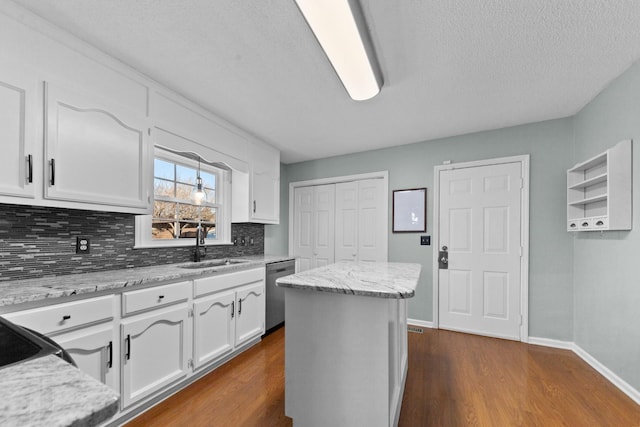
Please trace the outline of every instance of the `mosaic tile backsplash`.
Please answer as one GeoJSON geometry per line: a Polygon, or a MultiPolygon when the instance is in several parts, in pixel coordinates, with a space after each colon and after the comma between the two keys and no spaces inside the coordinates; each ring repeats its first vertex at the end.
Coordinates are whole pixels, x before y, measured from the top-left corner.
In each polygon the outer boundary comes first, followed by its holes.
{"type": "MultiPolygon", "coordinates": [[[[166,264],[190,261],[193,254],[193,247],[141,249],[133,249],[135,231],[134,223],[135,215],[118,213],[0,204],[0,281],[12,280],[101,271],[166,264]],[[90,238],[90,250],[88,254],[76,254],[76,237],[90,238]]],[[[207,247],[207,259],[259,255],[264,254],[264,226],[260,224],[232,224],[232,235],[237,237],[238,242],[245,238],[247,245],[207,247]],[[253,239],[253,245],[248,243],[253,239]]]]}

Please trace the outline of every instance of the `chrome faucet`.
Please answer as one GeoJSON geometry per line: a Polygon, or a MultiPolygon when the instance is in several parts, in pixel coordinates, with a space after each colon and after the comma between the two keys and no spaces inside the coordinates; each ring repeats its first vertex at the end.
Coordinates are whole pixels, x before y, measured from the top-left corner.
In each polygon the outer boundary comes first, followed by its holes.
{"type": "Polygon", "coordinates": [[[202,235],[202,228],[199,223],[196,230],[196,242],[193,261],[195,262],[199,262],[206,257],[206,247],[201,247],[204,243],[204,239],[202,235]]]}

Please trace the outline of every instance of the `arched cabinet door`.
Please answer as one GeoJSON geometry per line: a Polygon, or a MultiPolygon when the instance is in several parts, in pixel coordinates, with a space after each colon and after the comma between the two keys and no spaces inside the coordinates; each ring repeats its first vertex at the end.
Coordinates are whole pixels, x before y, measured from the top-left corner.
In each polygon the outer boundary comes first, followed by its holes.
{"type": "Polygon", "coordinates": [[[146,314],[137,315],[122,321],[121,326],[122,394],[123,409],[140,400],[164,389],[169,385],[187,377],[189,363],[187,351],[188,347],[187,335],[189,330],[187,326],[188,314],[187,304],[183,303],[169,308],[156,310],[146,314]]]}
{"type": "Polygon", "coordinates": [[[265,287],[264,280],[259,281],[239,288],[236,293],[236,327],[235,325],[236,346],[239,346],[253,338],[260,336],[264,333],[265,311],[265,287]]]}
{"type": "Polygon", "coordinates": [[[235,291],[227,291],[198,299],[194,304],[194,368],[197,369],[210,362],[220,359],[233,351],[235,343],[235,291]]]}
{"type": "Polygon", "coordinates": [[[111,207],[116,211],[125,211],[150,214],[151,204],[150,181],[152,162],[148,145],[148,127],[146,118],[121,106],[99,97],[75,92],[45,81],[45,173],[44,198],[75,203],[92,203],[111,207]]]}

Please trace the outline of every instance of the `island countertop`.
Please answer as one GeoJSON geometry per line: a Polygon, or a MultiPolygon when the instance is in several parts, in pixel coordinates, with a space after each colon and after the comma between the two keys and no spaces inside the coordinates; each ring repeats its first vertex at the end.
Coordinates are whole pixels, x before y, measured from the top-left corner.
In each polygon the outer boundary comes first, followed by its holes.
{"type": "Polygon", "coordinates": [[[45,427],[66,426],[90,426],[97,425],[113,416],[118,411],[118,394],[103,384],[54,355],[50,355],[0,369],[0,426],[41,426],[45,427]]]}
{"type": "Polygon", "coordinates": [[[411,263],[365,262],[342,261],[334,264],[277,279],[277,286],[287,288],[373,297],[402,299],[414,297],[421,269],[420,264],[411,263]]]}

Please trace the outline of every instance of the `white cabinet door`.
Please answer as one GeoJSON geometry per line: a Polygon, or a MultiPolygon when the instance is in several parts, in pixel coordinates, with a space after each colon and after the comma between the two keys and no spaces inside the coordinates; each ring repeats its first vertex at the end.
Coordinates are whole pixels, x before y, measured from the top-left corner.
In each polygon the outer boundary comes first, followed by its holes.
{"type": "Polygon", "coordinates": [[[250,219],[254,222],[274,224],[279,224],[280,158],[280,154],[278,150],[266,145],[259,146],[254,143],[251,147],[251,182],[250,189],[251,208],[250,219]]]}
{"type": "Polygon", "coordinates": [[[181,304],[167,309],[157,310],[145,315],[134,316],[121,322],[122,368],[122,403],[124,408],[141,399],[147,397],[173,383],[186,377],[188,372],[188,330],[187,326],[188,314],[187,304],[181,304]]]}
{"type": "Polygon", "coordinates": [[[236,347],[240,346],[251,339],[259,336],[264,333],[265,317],[265,284],[263,279],[261,281],[239,288],[236,293],[237,308],[235,313],[237,313],[235,331],[236,329],[236,347]]]}
{"type": "Polygon", "coordinates": [[[0,67],[0,146],[2,150],[0,157],[0,196],[15,196],[33,198],[35,186],[34,182],[35,162],[41,162],[40,150],[35,150],[36,128],[36,121],[38,80],[26,73],[19,73],[6,67],[0,67]]]}
{"type": "Polygon", "coordinates": [[[118,392],[119,391],[117,382],[118,372],[118,362],[114,348],[114,327],[112,323],[109,324],[86,328],[76,331],[65,333],[52,338],[69,353],[76,363],[79,369],[118,392]]]}
{"type": "Polygon", "coordinates": [[[146,120],[122,107],[112,105],[107,101],[98,98],[77,93],[46,83],[46,126],[45,137],[46,169],[45,198],[73,202],[106,205],[117,211],[144,213],[150,213],[150,172],[151,160],[147,140],[148,132],[146,120]]]}
{"type": "Polygon", "coordinates": [[[235,336],[235,291],[227,291],[198,299],[194,304],[194,368],[198,368],[208,363],[218,359],[232,352],[234,348],[235,336]]]}

